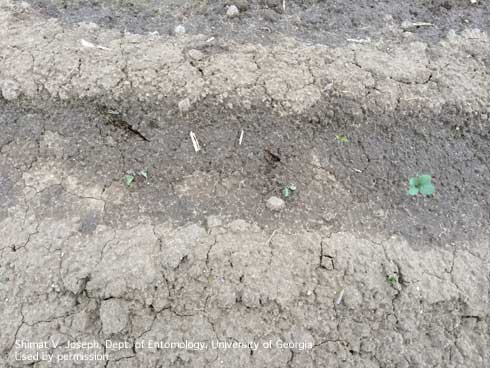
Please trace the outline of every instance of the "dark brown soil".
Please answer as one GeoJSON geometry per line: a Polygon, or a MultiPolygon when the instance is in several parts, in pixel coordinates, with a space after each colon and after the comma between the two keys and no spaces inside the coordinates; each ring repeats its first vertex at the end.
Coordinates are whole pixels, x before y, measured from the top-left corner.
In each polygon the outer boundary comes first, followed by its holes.
{"type": "MultiPolygon", "coordinates": [[[[162,118],[162,110],[155,111],[140,105],[112,106],[111,110],[119,110],[118,125],[108,118],[106,106],[95,101],[81,105],[53,106],[30,110],[19,109],[2,103],[2,116],[6,119],[2,140],[6,142],[23,135],[27,141],[36,141],[46,131],[56,132],[70,141],[65,150],[65,162],[73,171],[84,172],[89,182],[96,181],[107,187],[115,182],[122,183],[126,171],[148,169],[148,180],[138,176],[131,188],[125,188],[131,195],[118,207],[108,206],[104,218],[95,221],[116,225],[145,214],[156,218],[184,223],[197,215],[201,221],[210,214],[249,220],[273,228],[284,224],[294,229],[303,226],[314,228],[327,224],[336,229],[376,233],[399,234],[414,241],[444,244],[467,239],[490,224],[488,188],[490,184],[490,147],[488,143],[490,131],[486,115],[457,112],[449,107],[440,115],[423,112],[397,111],[393,114],[353,116],[342,112],[349,109],[340,102],[333,116],[328,116],[319,109],[313,117],[280,117],[264,111],[230,113],[206,106],[181,117],[162,118]],[[409,178],[420,174],[431,174],[436,187],[436,194],[430,198],[407,196],[409,178]],[[274,215],[265,210],[264,201],[273,194],[281,196],[281,190],[287,183],[294,183],[298,189],[288,200],[287,210],[274,215]],[[189,137],[190,130],[195,133],[204,150],[195,153],[189,137]],[[346,135],[348,143],[339,142],[335,135],[346,135]],[[244,134],[242,146],[238,146],[238,137],[243,128],[244,134]],[[16,120],[8,119],[11,115],[20,117],[16,120]]],[[[34,160],[41,154],[33,142],[33,150],[21,152],[34,160]]],[[[9,192],[5,182],[3,193],[9,192]]]]}

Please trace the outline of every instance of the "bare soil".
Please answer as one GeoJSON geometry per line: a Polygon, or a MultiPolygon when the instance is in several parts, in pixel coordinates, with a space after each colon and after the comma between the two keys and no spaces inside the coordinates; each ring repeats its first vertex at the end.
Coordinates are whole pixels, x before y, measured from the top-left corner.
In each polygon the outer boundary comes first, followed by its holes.
{"type": "Polygon", "coordinates": [[[227,2],[80,2],[32,1],[30,5],[0,0],[0,238],[0,367],[407,367],[487,367],[490,363],[490,121],[489,5],[485,2],[453,1],[363,1],[357,2],[285,1],[236,1],[242,13],[232,20],[225,17],[227,2]],[[407,195],[409,177],[430,173],[436,189],[433,197],[407,195]],[[281,211],[270,211],[265,202],[272,196],[283,197],[282,190],[288,183],[297,186],[281,211]],[[175,36],[172,29],[184,23],[188,34],[175,36]],[[196,153],[189,135],[193,131],[202,149],[196,153]],[[433,24],[408,29],[403,21],[433,24]],[[124,177],[130,173],[135,179],[128,185],[124,177]]]}
{"type": "Polygon", "coordinates": [[[475,5],[465,0],[418,0],[407,2],[395,0],[381,1],[377,0],[343,1],[310,0],[306,1],[288,0],[257,0],[220,0],[216,1],[200,0],[185,0],[177,2],[169,0],[145,0],[123,1],[97,0],[90,1],[34,0],[29,2],[43,14],[58,18],[67,23],[91,21],[105,27],[137,33],[158,32],[163,35],[172,35],[176,25],[183,24],[190,33],[211,35],[248,42],[273,42],[278,35],[296,37],[308,43],[344,44],[346,38],[398,39],[402,29],[398,26],[403,22],[425,22],[432,23],[433,27],[418,27],[417,34],[423,41],[435,41],[445,36],[449,30],[461,31],[467,28],[488,28],[490,24],[490,7],[486,1],[478,1],[475,5]],[[224,16],[229,5],[236,5],[241,11],[239,18],[229,19],[224,16]]]}

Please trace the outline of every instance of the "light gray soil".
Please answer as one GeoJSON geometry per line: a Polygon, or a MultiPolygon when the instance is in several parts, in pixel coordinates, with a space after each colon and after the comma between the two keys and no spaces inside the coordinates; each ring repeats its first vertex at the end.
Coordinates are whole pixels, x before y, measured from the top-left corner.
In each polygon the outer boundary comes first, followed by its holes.
{"type": "Polygon", "coordinates": [[[0,0],[0,250],[0,367],[367,367],[416,367],[487,368],[490,364],[490,55],[488,3],[464,1],[367,2],[284,2],[265,1],[237,2],[241,10],[239,18],[226,19],[226,2],[200,2],[88,3],[34,1],[30,4],[0,0]],[[419,174],[431,174],[437,191],[433,196],[407,196],[409,178],[419,174]],[[277,212],[266,204],[271,196],[281,197],[287,183],[297,187],[277,212]],[[435,26],[402,30],[401,21],[429,21],[435,26]],[[189,32],[178,37],[170,31],[181,22],[189,32]],[[189,133],[195,133],[202,150],[195,152],[189,133]],[[135,178],[128,186],[124,179],[130,171],[135,178]],[[216,346],[217,341],[246,347],[216,346]]]}

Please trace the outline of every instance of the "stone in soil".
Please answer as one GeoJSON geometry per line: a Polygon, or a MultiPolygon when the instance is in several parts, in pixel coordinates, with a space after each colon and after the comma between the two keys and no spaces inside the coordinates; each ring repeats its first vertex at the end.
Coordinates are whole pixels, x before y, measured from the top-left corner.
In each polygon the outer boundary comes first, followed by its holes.
{"type": "Polygon", "coordinates": [[[239,10],[236,5],[232,5],[230,6],[229,6],[226,13],[227,17],[232,18],[233,18],[239,15],[239,10]]]}
{"type": "Polygon", "coordinates": [[[203,59],[204,58],[204,54],[200,51],[195,49],[190,49],[188,53],[189,57],[193,59],[194,60],[198,61],[203,59]]]}
{"type": "Polygon", "coordinates": [[[279,211],[285,208],[285,202],[281,198],[274,196],[273,196],[269,198],[266,203],[267,208],[271,210],[272,211],[279,211]]]}
{"type": "Polygon", "coordinates": [[[186,30],[184,26],[183,25],[179,25],[175,27],[174,31],[176,35],[183,34],[187,33],[186,32],[186,30]]]}
{"type": "Polygon", "coordinates": [[[19,96],[19,86],[15,81],[11,80],[4,80],[0,85],[3,98],[9,101],[16,100],[19,96]]]}
{"type": "Polygon", "coordinates": [[[178,103],[178,107],[180,112],[187,112],[189,111],[191,107],[191,103],[189,99],[190,98],[185,98],[178,103]]]}

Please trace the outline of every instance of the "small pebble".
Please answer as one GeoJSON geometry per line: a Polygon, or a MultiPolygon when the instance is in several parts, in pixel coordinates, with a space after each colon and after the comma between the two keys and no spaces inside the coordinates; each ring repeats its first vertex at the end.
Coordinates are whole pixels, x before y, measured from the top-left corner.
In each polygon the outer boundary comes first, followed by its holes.
{"type": "Polygon", "coordinates": [[[190,51],[189,49],[188,55],[193,59],[198,61],[203,59],[204,58],[204,54],[200,51],[195,49],[191,49],[190,51]]]}
{"type": "Polygon", "coordinates": [[[187,33],[186,32],[186,30],[184,26],[183,25],[180,25],[176,26],[174,31],[176,35],[183,34],[187,33]]]}
{"type": "Polygon", "coordinates": [[[26,12],[26,11],[30,10],[31,6],[28,2],[24,1],[21,1],[19,4],[19,11],[22,12],[26,12]]]}
{"type": "Polygon", "coordinates": [[[284,200],[278,197],[274,196],[273,196],[269,198],[266,203],[267,208],[271,210],[272,211],[279,211],[285,208],[285,204],[284,200]]]}
{"type": "Polygon", "coordinates": [[[191,107],[191,103],[189,99],[190,98],[185,98],[178,103],[178,107],[180,112],[187,112],[189,111],[191,107]]]}
{"type": "Polygon", "coordinates": [[[230,6],[229,6],[226,13],[227,17],[232,18],[233,18],[239,15],[239,10],[236,5],[232,5],[230,6]]]}
{"type": "Polygon", "coordinates": [[[222,221],[220,217],[212,215],[207,217],[206,222],[207,228],[210,229],[221,226],[222,225],[222,221]]]}
{"type": "Polygon", "coordinates": [[[5,80],[1,82],[0,81],[0,85],[1,93],[4,99],[10,101],[14,100],[18,98],[20,93],[20,88],[16,81],[10,80],[5,80]]]}

